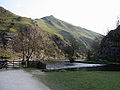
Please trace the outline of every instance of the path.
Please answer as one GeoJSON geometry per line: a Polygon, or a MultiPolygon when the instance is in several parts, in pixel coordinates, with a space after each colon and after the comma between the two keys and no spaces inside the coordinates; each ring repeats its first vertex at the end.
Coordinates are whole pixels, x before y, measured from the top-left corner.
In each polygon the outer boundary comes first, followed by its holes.
{"type": "Polygon", "coordinates": [[[6,71],[0,71],[0,90],[51,90],[41,82],[36,79],[32,77],[32,75],[22,70],[10,70],[6,71]]]}

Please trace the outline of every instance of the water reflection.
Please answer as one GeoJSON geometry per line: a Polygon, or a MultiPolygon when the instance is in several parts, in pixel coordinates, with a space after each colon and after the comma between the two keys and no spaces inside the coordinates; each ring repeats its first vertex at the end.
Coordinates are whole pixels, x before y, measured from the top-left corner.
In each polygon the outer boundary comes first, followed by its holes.
{"type": "Polygon", "coordinates": [[[80,63],[71,63],[67,61],[54,61],[53,62],[49,62],[45,63],[47,64],[46,68],[49,70],[58,69],[68,69],[66,68],[70,69],[68,68],[74,68],[87,67],[93,67],[100,66],[104,66],[104,64],[94,64],[80,63]]]}
{"type": "Polygon", "coordinates": [[[81,70],[85,70],[90,71],[88,70],[92,71],[90,70],[95,71],[120,71],[120,65],[114,65],[100,64],[95,64],[81,63],[71,63],[68,61],[52,61],[48,62],[44,62],[47,64],[46,69],[50,70],[63,69],[73,69],[73,70],[77,69],[81,70]]]}

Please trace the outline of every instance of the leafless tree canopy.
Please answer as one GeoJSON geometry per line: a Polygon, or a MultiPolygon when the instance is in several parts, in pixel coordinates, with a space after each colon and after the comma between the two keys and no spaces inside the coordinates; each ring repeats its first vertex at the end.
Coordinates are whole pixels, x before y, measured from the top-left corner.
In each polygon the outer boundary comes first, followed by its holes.
{"type": "Polygon", "coordinates": [[[27,60],[29,60],[32,54],[36,54],[39,53],[39,52],[43,47],[47,41],[45,43],[45,40],[42,40],[46,38],[42,38],[42,32],[40,32],[40,30],[36,28],[31,26],[32,25],[28,25],[26,26],[22,26],[19,31],[17,35],[13,38],[12,43],[12,47],[14,51],[18,53],[22,53],[23,57],[23,61],[26,57],[27,60]]]}

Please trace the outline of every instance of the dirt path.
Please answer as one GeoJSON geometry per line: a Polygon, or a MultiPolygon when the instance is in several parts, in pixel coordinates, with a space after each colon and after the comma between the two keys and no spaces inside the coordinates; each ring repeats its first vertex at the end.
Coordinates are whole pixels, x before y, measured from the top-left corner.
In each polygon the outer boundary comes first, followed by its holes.
{"type": "Polygon", "coordinates": [[[7,71],[0,71],[0,90],[51,90],[49,88],[39,81],[32,77],[32,75],[22,70],[9,70],[7,71]]]}

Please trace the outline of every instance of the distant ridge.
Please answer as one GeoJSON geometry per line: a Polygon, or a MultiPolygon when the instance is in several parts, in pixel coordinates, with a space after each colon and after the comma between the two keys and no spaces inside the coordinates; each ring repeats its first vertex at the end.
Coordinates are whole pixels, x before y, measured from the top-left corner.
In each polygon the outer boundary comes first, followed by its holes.
{"type": "Polygon", "coordinates": [[[38,22],[38,26],[42,28],[41,29],[50,33],[55,34],[69,41],[69,43],[73,43],[72,44],[74,43],[74,49],[78,50],[76,51],[82,54],[87,52],[87,49],[90,49],[93,42],[96,37],[99,37],[100,40],[103,36],[102,35],[86,29],[81,27],[75,26],[64,21],[60,20],[56,18],[52,15],[44,17],[40,19],[35,20],[38,22]]]}

